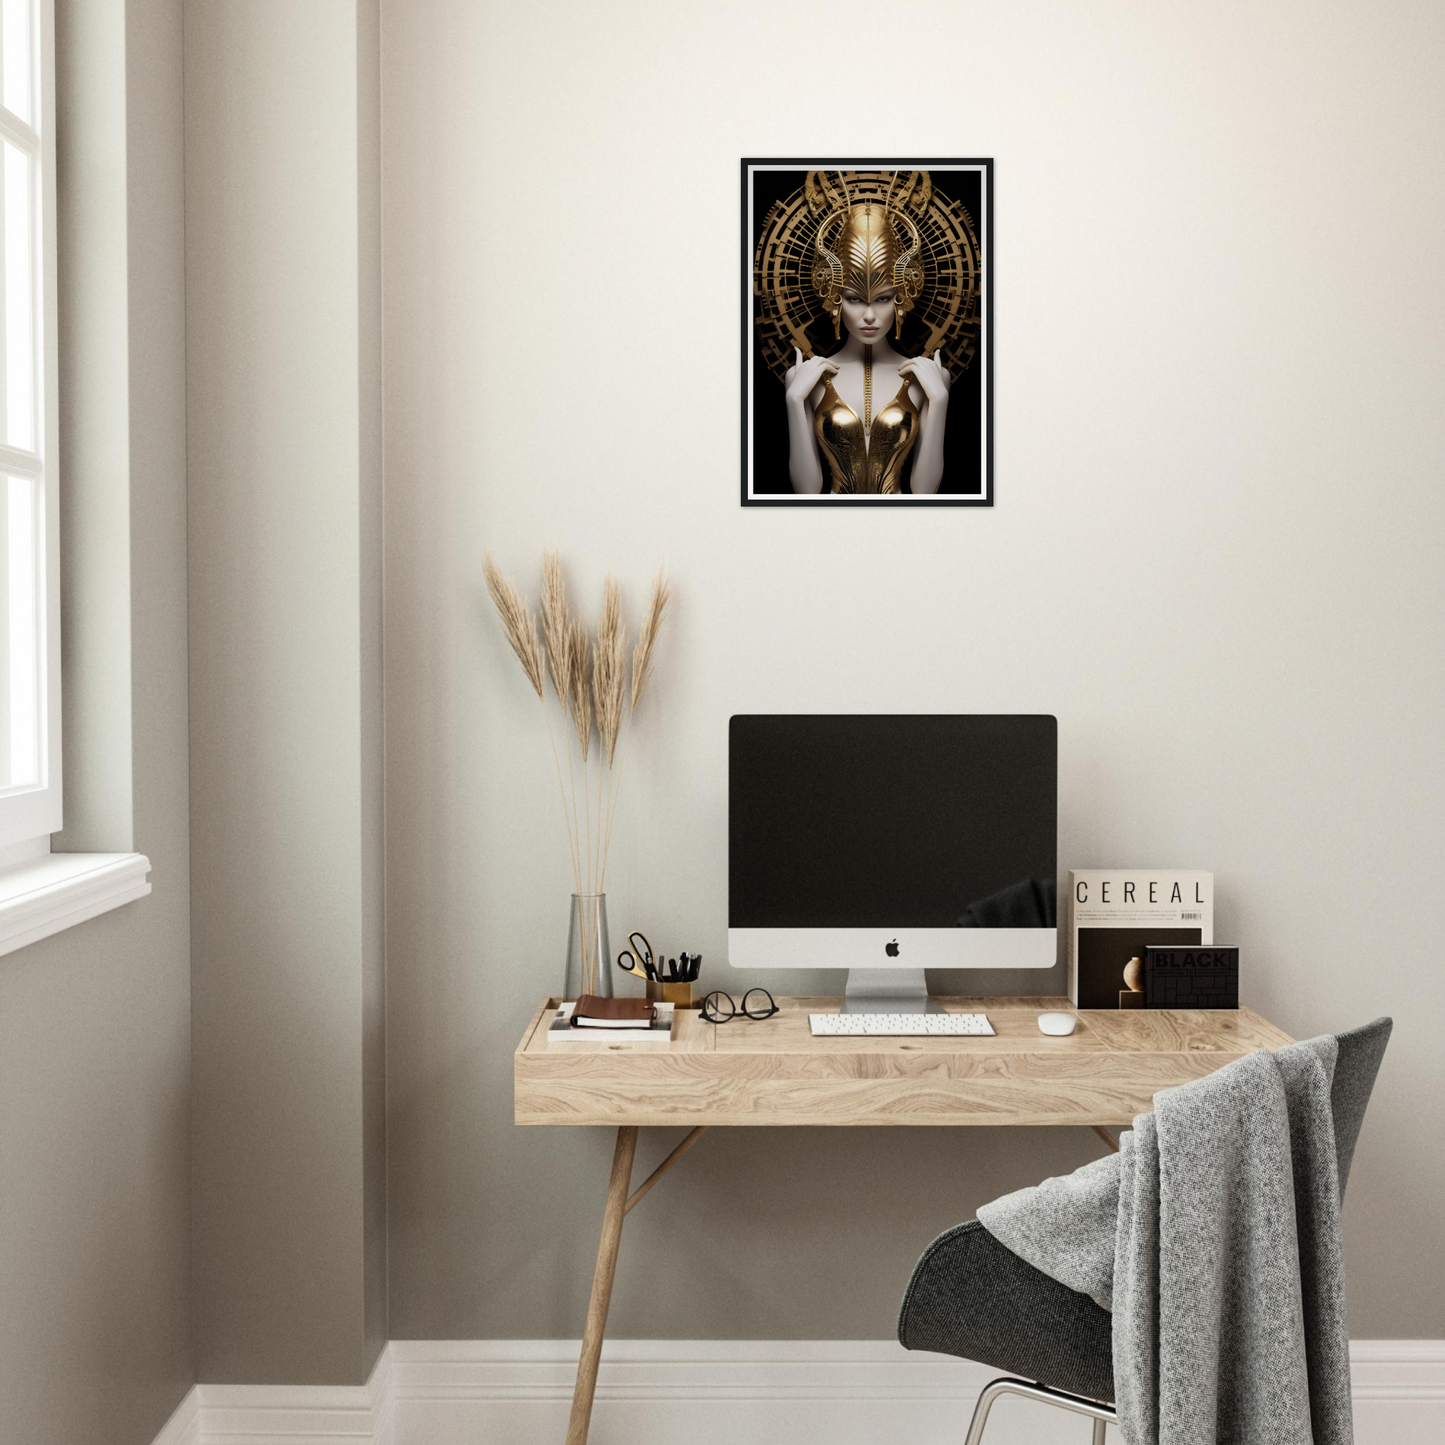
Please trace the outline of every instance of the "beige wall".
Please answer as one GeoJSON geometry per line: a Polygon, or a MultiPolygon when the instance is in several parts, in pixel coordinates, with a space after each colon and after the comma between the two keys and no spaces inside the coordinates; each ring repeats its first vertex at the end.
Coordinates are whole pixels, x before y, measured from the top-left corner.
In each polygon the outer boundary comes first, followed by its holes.
{"type": "MultiPolygon", "coordinates": [[[[726,718],[746,710],[1045,710],[1061,721],[1061,866],[1160,863],[1216,870],[1220,936],[1245,947],[1245,1000],[1300,1036],[1392,1012],[1399,1026],[1353,1174],[1347,1221],[1355,1335],[1445,1335],[1445,1255],[1437,1225],[1445,1162],[1434,1101],[1445,1095],[1445,978],[1434,948],[1445,855],[1442,413],[1442,15],[1438,5],[928,4],[501,6],[395,0],[383,12],[389,1093],[391,1334],[396,1337],[575,1336],[583,1314],[610,1144],[600,1131],[523,1131],[511,1126],[510,1051],[531,1008],[560,982],[569,877],[544,738],[481,588],[483,547],[529,578],[544,545],[559,545],[587,595],[616,567],[635,605],[650,569],[665,556],[678,596],[619,818],[610,885],[612,924],[703,952],[709,983],[724,984],[726,718]],[[815,154],[996,156],[997,507],[896,515],[741,510],[737,500],[738,157],[815,154]]],[[[993,1195],[1085,1161],[1098,1147],[1084,1132],[733,1132],[707,1139],[629,1225],[611,1325],[617,1336],[888,1336],[909,1265],[932,1235],[993,1195]]]]}
{"type": "Polygon", "coordinates": [[[186,7],[186,257],[193,883],[195,1317],[197,1377],[205,1382],[352,1383],[365,1379],[385,1339],[381,896],[379,303],[375,232],[377,207],[376,0],[276,0],[244,5],[197,0],[186,7]]]}
{"type": "Polygon", "coordinates": [[[66,846],[141,850],[151,858],[153,891],[148,897],[0,959],[0,1439],[34,1445],[148,1445],[191,1383],[188,1144],[190,1070],[181,57],[179,4],[171,0],[58,0],[62,557],[64,563],[66,846]]]}

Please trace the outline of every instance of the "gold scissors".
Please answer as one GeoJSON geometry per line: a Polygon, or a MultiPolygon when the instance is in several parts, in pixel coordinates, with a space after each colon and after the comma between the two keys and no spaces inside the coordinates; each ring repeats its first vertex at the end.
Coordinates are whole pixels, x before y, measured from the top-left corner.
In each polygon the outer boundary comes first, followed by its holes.
{"type": "Polygon", "coordinates": [[[640,931],[634,931],[628,935],[629,949],[622,951],[617,958],[617,966],[624,971],[650,982],[656,980],[657,974],[654,954],[650,943],[640,931]]]}

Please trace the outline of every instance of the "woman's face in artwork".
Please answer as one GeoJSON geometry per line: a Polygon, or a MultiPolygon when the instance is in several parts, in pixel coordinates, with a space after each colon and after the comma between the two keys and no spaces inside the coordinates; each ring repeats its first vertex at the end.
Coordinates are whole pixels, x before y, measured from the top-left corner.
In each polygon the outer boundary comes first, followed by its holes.
{"type": "Polygon", "coordinates": [[[887,336],[894,323],[895,307],[895,292],[891,289],[885,289],[869,302],[856,290],[844,290],[842,298],[842,320],[848,332],[864,344],[872,344],[887,336]]]}

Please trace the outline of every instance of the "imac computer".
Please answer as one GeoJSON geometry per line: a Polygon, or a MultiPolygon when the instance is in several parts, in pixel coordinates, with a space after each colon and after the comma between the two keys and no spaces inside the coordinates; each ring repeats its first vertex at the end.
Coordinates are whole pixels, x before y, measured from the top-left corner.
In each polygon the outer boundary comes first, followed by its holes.
{"type": "Polygon", "coordinates": [[[847,968],[845,1010],[901,1012],[928,1010],[924,968],[1047,968],[1056,960],[1057,723],[1050,715],[738,715],[731,718],[729,750],[729,962],[739,968],[847,968]]]}

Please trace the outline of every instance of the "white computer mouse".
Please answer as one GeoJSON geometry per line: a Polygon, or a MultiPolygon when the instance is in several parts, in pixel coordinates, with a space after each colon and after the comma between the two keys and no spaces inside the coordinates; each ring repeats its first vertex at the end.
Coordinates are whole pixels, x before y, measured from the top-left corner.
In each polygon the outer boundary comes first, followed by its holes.
{"type": "Polygon", "coordinates": [[[1073,1033],[1078,1020],[1074,1014],[1063,1012],[1044,1012],[1039,1015],[1037,1021],[1040,1031],[1046,1035],[1065,1036],[1073,1033]]]}

